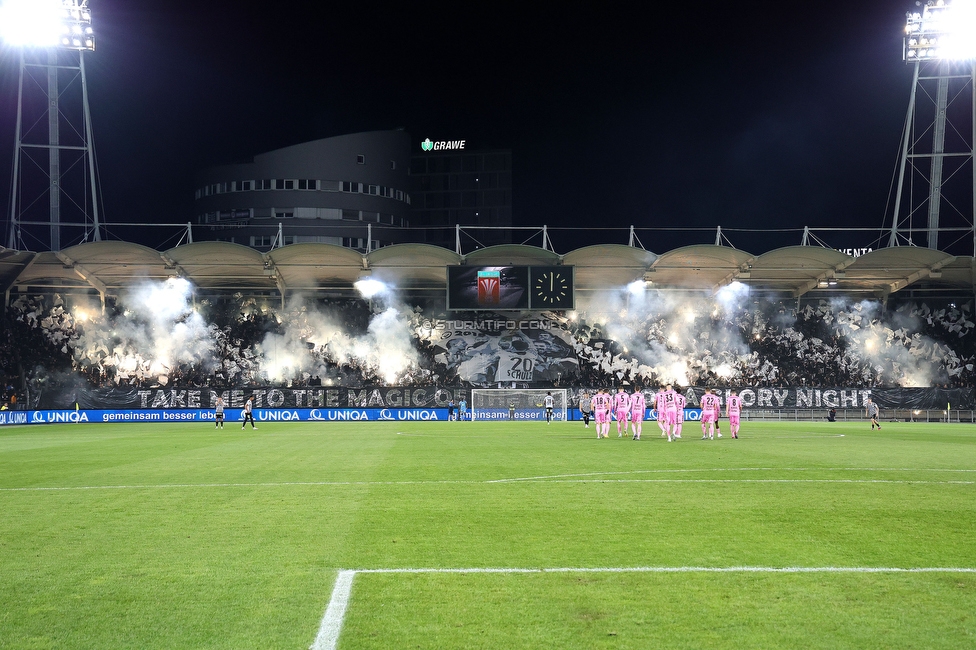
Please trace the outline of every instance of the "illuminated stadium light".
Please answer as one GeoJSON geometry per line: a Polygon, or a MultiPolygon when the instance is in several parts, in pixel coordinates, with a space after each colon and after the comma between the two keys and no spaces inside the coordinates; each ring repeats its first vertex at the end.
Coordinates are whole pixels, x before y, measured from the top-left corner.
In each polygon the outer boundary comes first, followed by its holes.
{"type": "Polygon", "coordinates": [[[101,239],[94,156],[91,139],[91,119],[88,101],[84,54],[96,50],[96,37],[87,0],[0,0],[0,43],[17,51],[20,64],[13,173],[14,182],[9,205],[9,230],[7,242],[9,248],[47,245],[53,251],[60,251],[63,245],[101,239]],[[37,201],[34,196],[47,195],[47,201],[37,201]],[[69,236],[62,242],[62,230],[69,236]],[[50,232],[45,241],[44,228],[50,232]],[[37,162],[46,156],[46,164],[37,162]],[[82,111],[72,108],[79,103],[82,111]]]}
{"type": "Polygon", "coordinates": [[[911,95],[902,138],[898,176],[888,246],[916,245],[923,239],[928,248],[938,250],[943,212],[959,226],[972,232],[973,253],[976,254],[976,212],[970,212],[959,192],[971,193],[972,207],[976,210],[976,109],[976,0],[929,0],[924,6],[916,1],[917,8],[906,14],[903,44],[903,60],[914,68],[911,95]],[[970,104],[968,113],[964,112],[966,101],[970,104]],[[918,221],[924,222],[924,227],[915,227],[918,221]],[[951,209],[944,212],[943,203],[951,209]]]}
{"type": "Polygon", "coordinates": [[[95,40],[91,22],[91,14],[87,6],[87,0],[3,0],[0,4],[0,40],[16,47],[64,48],[78,50],[95,51],[95,40]]]}
{"type": "Polygon", "coordinates": [[[940,0],[930,0],[920,11],[908,12],[906,21],[904,47],[904,58],[907,62],[933,60],[959,61],[976,59],[976,0],[955,0],[951,3],[940,0]]]}

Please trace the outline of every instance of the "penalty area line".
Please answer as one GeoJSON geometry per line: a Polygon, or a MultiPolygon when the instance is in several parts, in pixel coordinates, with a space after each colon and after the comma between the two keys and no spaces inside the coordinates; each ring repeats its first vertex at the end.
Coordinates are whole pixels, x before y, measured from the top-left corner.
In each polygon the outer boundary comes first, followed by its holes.
{"type": "Polygon", "coordinates": [[[337,645],[345,614],[350,598],[353,580],[357,571],[351,570],[341,570],[337,577],[329,603],[321,621],[319,631],[309,650],[334,650],[337,645]]]}
{"type": "Polygon", "coordinates": [[[591,568],[581,567],[531,568],[505,567],[455,568],[383,568],[348,570],[340,570],[316,637],[309,650],[335,650],[350,600],[353,581],[357,573],[366,574],[517,574],[602,573],[725,573],[810,574],[826,573],[841,574],[914,574],[949,573],[976,574],[976,567],[847,567],[841,566],[807,567],[800,566],[786,567],[743,566],[718,567],[696,566],[639,566],[635,567],[613,567],[591,568]]]}

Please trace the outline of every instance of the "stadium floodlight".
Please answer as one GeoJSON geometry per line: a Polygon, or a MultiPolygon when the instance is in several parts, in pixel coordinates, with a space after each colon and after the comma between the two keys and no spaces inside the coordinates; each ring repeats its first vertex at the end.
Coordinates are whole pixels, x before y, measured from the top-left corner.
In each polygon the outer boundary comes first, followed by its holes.
{"type": "Polygon", "coordinates": [[[889,246],[901,245],[902,240],[914,246],[913,231],[925,232],[928,248],[939,249],[939,233],[944,203],[950,217],[972,232],[974,255],[976,251],[976,98],[976,0],[931,0],[907,13],[904,33],[903,60],[914,67],[914,77],[902,145],[889,246]],[[972,184],[969,200],[961,195],[964,181],[972,184]],[[926,228],[913,228],[913,220],[925,217],[926,228]],[[968,113],[962,112],[968,96],[970,105],[968,113]],[[973,213],[965,205],[972,200],[973,213]],[[931,121],[924,120],[926,115],[933,115],[931,121]],[[970,173],[965,173],[965,165],[971,167],[970,173]],[[945,183],[952,185],[947,194],[945,183]],[[931,143],[925,142],[930,133],[931,143]]]}
{"type": "Polygon", "coordinates": [[[16,47],[60,48],[91,51],[95,50],[95,36],[92,26],[91,13],[87,6],[87,0],[4,0],[0,5],[0,40],[9,45],[16,47]]]}
{"type": "Polygon", "coordinates": [[[959,61],[976,59],[976,2],[972,0],[955,0],[950,3],[943,0],[933,0],[923,6],[921,11],[909,12],[907,16],[904,43],[904,57],[905,61],[950,60],[959,61]]]}
{"type": "Polygon", "coordinates": [[[0,44],[18,50],[20,62],[16,132],[10,211],[8,247],[17,248],[48,245],[52,251],[62,250],[62,228],[80,228],[83,234],[72,237],[68,244],[101,239],[97,189],[91,125],[83,54],[95,51],[96,40],[88,0],[0,0],[0,44]],[[46,239],[40,228],[50,229],[46,239]]]}

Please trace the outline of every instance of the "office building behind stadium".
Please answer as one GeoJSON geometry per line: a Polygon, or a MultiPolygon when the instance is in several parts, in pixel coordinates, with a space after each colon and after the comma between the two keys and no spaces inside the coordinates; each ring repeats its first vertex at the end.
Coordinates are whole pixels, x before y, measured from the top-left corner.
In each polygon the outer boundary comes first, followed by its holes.
{"type": "Polygon", "coordinates": [[[195,226],[191,229],[193,241],[222,241],[240,244],[263,251],[295,243],[331,244],[364,253],[397,243],[427,243],[455,247],[457,225],[493,227],[477,235],[481,245],[509,242],[512,213],[511,152],[503,150],[477,151],[467,148],[464,140],[423,144],[401,130],[356,133],[317,140],[262,153],[247,162],[213,167],[199,173],[195,193],[195,226]]]}

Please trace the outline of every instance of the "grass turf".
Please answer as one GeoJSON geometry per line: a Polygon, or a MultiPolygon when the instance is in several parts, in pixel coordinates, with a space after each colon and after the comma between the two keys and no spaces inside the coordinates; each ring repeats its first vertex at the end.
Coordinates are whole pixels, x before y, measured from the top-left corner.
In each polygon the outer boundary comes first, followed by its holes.
{"type": "MultiPolygon", "coordinates": [[[[976,428],[970,425],[889,423],[878,433],[864,423],[745,423],[741,439],[703,442],[690,424],[682,441],[666,444],[648,422],[643,441],[599,440],[579,423],[345,423],[261,423],[258,431],[180,424],[56,425],[0,429],[0,648],[306,648],[314,639],[338,569],[412,568],[831,567],[976,567],[976,428]]],[[[357,574],[339,648],[483,648],[802,647],[955,648],[976,646],[976,573],[552,573],[523,574],[357,574]]]]}

